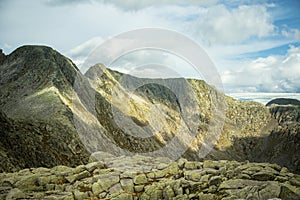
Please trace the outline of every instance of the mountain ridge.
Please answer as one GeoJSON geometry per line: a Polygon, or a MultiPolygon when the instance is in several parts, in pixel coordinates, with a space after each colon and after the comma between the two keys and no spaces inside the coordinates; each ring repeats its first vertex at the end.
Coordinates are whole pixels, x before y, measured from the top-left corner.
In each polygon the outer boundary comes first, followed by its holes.
{"type": "MultiPolygon", "coordinates": [[[[222,123],[222,113],[214,113],[215,103],[222,102],[226,103],[224,126],[220,136],[210,152],[205,158],[215,159],[245,160],[277,163],[288,167],[293,171],[299,173],[299,156],[293,153],[299,151],[298,141],[299,119],[290,120],[291,112],[286,112],[281,108],[276,111],[254,102],[244,102],[238,101],[221,93],[201,80],[183,79],[159,80],[141,79],[113,71],[100,64],[92,68],[83,76],[69,58],[63,56],[49,47],[37,46],[25,46],[17,49],[11,54],[6,56],[0,67],[0,86],[1,92],[0,109],[4,114],[1,120],[6,121],[12,120],[12,124],[31,124],[37,128],[41,122],[45,126],[40,137],[36,134],[32,134],[32,141],[41,141],[37,147],[41,148],[39,156],[35,158],[26,154],[28,144],[20,144],[20,148],[16,153],[24,156],[27,160],[34,159],[41,161],[47,154],[51,159],[41,164],[36,163],[18,164],[16,160],[10,165],[13,169],[2,168],[1,171],[16,171],[25,167],[52,167],[59,164],[73,166],[87,163],[88,158],[91,153],[99,151],[106,151],[113,154],[122,155],[151,152],[167,147],[169,142],[180,135],[185,136],[189,128],[196,130],[195,138],[190,140],[191,145],[187,148],[179,142],[183,147],[176,153],[176,144],[166,152],[157,152],[157,156],[167,155],[171,158],[178,158],[182,155],[191,160],[202,160],[201,153],[209,135],[209,131],[214,124],[222,123]],[[291,144],[289,150],[280,151],[286,147],[287,138],[296,142],[291,144]],[[178,90],[185,92],[183,96],[171,94],[178,90]],[[275,142],[278,149],[272,148],[271,137],[275,142]],[[260,145],[267,143],[271,145],[262,150],[260,145]],[[130,132],[123,128],[125,121],[128,125],[130,132]],[[50,148],[50,156],[45,152],[50,148]],[[182,126],[181,122],[185,122],[186,127],[182,126]],[[297,133],[289,135],[290,131],[297,133]],[[271,154],[265,154],[269,149],[271,154]],[[55,157],[64,158],[56,160],[55,157]],[[260,142],[255,142],[258,137],[260,142]],[[191,98],[186,101],[185,97],[191,98]]],[[[28,130],[20,129],[24,132],[13,129],[12,133],[3,128],[1,134],[20,136],[28,130]]],[[[4,155],[1,160],[11,160],[4,155]]],[[[2,152],[9,151],[9,145],[2,152]]],[[[4,146],[8,143],[1,141],[4,146]]]]}

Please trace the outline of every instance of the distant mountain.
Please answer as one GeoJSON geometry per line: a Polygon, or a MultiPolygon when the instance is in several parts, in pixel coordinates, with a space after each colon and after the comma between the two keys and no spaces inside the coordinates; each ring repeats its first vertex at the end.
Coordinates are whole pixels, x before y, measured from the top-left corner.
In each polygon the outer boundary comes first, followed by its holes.
{"type": "Polygon", "coordinates": [[[277,163],[299,173],[300,166],[299,149],[299,117],[290,118],[291,113],[299,113],[299,108],[295,108],[296,112],[279,109],[269,108],[259,103],[238,101],[226,96],[211,86],[200,80],[170,79],[143,79],[113,71],[100,64],[93,65],[84,76],[70,60],[49,47],[41,46],[24,46],[17,49],[9,55],[5,56],[0,66],[0,118],[1,122],[0,157],[3,162],[0,166],[0,171],[14,171],[24,168],[31,167],[64,165],[73,166],[87,163],[90,153],[102,151],[117,155],[133,155],[137,153],[144,155],[166,156],[174,159],[182,155],[191,160],[203,160],[202,154],[209,149],[209,143],[213,142],[214,148],[205,158],[218,160],[222,159],[244,161],[244,160],[277,163]],[[196,135],[189,141],[189,133],[194,131],[196,135]],[[217,134],[220,129],[220,139],[217,134]]]}
{"type": "Polygon", "coordinates": [[[278,98],[274,99],[267,103],[266,106],[277,105],[296,105],[300,106],[300,101],[296,99],[286,98],[278,98]]]}

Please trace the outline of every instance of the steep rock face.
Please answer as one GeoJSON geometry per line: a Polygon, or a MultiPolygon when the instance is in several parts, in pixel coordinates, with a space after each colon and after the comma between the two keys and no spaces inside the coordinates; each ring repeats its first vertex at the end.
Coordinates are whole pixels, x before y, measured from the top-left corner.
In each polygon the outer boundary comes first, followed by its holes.
{"type": "MultiPolygon", "coordinates": [[[[213,113],[214,103],[226,100],[226,105],[224,126],[221,135],[216,141],[214,148],[203,158],[219,160],[223,159],[243,161],[248,160],[255,162],[265,162],[276,163],[287,167],[293,171],[299,173],[300,149],[299,132],[299,107],[295,106],[279,106],[266,107],[259,103],[237,101],[230,97],[222,98],[222,94],[207,84],[203,81],[195,80],[187,80],[190,86],[192,91],[188,91],[187,95],[194,95],[195,99],[189,98],[195,101],[199,110],[193,111],[197,107],[182,103],[189,112],[197,114],[197,123],[192,125],[197,126],[197,133],[190,146],[183,156],[191,160],[202,160],[201,153],[207,137],[211,124],[218,123],[218,114],[213,113]],[[211,99],[215,96],[215,102],[211,99]]],[[[180,119],[185,119],[179,103],[177,97],[172,95],[168,89],[163,86],[169,81],[176,87],[180,87],[179,81],[175,79],[171,80],[159,80],[152,81],[158,84],[145,84],[149,80],[141,80],[133,77],[125,78],[123,74],[106,69],[104,66],[100,66],[99,78],[95,78],[95,91],[99,92],[98,103],[96,109],[102,114],[97,116],[107,130],[111,141],[125,149],[138,153],[164,147],[164,145],[171,141],[180,126],[180,119]],[[162,137],[157,136],[148,141],[132,138],[125,133],[114,120],[112,110],[110,106],[115,106],[122,111],[122,106],[126,105],[120,96],[121,102],[111,100],[115,97],[113,93],[118,87],[118,94],[127,92],[124,88],[129,88],[133,85],[142,85],[135,82],[144,82],[143,86],[136,89],[133,95],[141,97],[146,103],[140,105],[134,96],[129,104],[131,111],[126,114],[139,121],[132,121],[143,127],[147,125],[154,126],[160,121],[156,116],[152,116],[155,120],[151,122],[144,113],[147,112],[147,105],[162,105],[159,115],[168,120],[166,126],[174,129],[165,129],[161,135],[162,137]],[[99,103],[105,100],[106,104],[99,103]],[[171,113],[170,117],[165,113],[171,113]],[[104,116],[110,116],[109,120],[104,116]]],[[[178,149],[174,148],[174,153],[178,149]]],[[[88,75],[92,77],[92,73],[88,75]]]]}
{"type": "MultiPolygon", "coordinates": [[[[195,135],[189,142],[190,147],[184,155],[187,159],[198,160],[202,158],[202,153],[206,147],[207,138],[216,138],[212,145],[217,145],[207,157],[213,159],[229,159],[244,160],[251,156],[236,149],[227,149],[233,145],[236,138],[259,137],[265,134],[269,134],[270,130],[263,128],[272,123],[272,117],[268,109],[264,105],[253,102],[241,102],[225,96],[214,88],[199,80],[163,79],[141,79],[119,73],[108,69],[101,65],[94,65],[85,75],[91,79],[97,98],[95,97],[97,117],[104,128],[107,132],[109,139],[117,146],[135,153],[141,153],[150,151],[154,155],[153,151],[166,146],[174,137],[182,135],[188,135],[190,127],[195,131],[195,135]],[[122,122],[126,121],[126,128],[132,132],[136,131],[139,137],[133,137],[124,131],[116,119],[116,113],[121,116],[122,122]],[[222,128],[222,114],[224,117],[224,128],[218,137],[216,128],[222,128]],[[188,124],[188,128],[182,128],[182,121],[188,124]],[[154,105],[158,108],[156,113],[150,107],[154,105]],[[151,129],[150,133],[147,136],[147,127],[151,129]],[[178,93],[183,95],[174,95],[174,91],[179,91],[178,93]],[[147,138],[142,138],[142,131],[147,138]],[[157,127],[161,128],[156,133],[157,127]],[[125,99],[130,99],[127,103],[125,99]]],[[[166,155],[172,157],[176,157],[177,149],[175,145],[171,152],[163,152],[159,156],[166,155]]],[[[110,146],[106,151],[113,153],[119,152],[110,146]]],[[[103,150],[96,147],[93,150],[103,150]]],[[[99,140],[96,144],[102,143],[99,140]]]]}
{"type": "MultiPolygon", "coordinates": [[[[73,133],[69,131],[67,126],[56,121],[49,122],[25,120],[23,119],[15,120],[8,118],[2,111],[0,114],[0,120],[1,124],[0,131],[1,136],[0,141],[0,152],[1,160],[6,161],[0,163],[0,171],[15,171],[35,166],[37,167],[42,166],[50,166],[48,167],[64,164],[74,166],[82,162],[82,159],[87,159],[81,155],[75,154],[81,149],[71,149],[75,142],[70,139],[70,134],[73,133]]],[[[74,148],[79,147],[80,143],[74,148]]]]}
{"type": "Polygon", "coordinates": [[[285,106],[277,105],[271,105],[270,110],[278,125],[273,128],[271,134],[259,143],[258,144],[257,148],[261,150],[257,160],[258,161],[268,160],[270,162],[277,163],[283,166],[287,166],[293,171],[300,174],[300,106],[290,105],[285,106]]]}
{"type": "Polygon", "coordinates": [[[1,129],[1,160],[7,160],[7,166],[3,166],[0,171],[14,171],[26,167],[32,167],[45,166],[49,167],[61,164],[74,166],[87,161],[88,153],[84,148],[79,139],[72,121],[72,113],[68,105],[72,94],[72,85],[74,78],[78,72],[76,67],[71,61],[49,47],[39,46],[25,46],[19,48],[9,55],[6,58],[0,67],[0,91],[1,129]]]}
{"type": "Polygon", "coordinates": [[[262,135],[260,136],[252,136],[250,135],[243,138],[239,137],[233,138],[232,144],[230,147],[226,148],[225,152],[230,152],[231,155],[241,155],[241,157],[234,160],[248,160],[254,162],[265,162],[276,163],[282,166],[286,166],[292,171],[296,173],[300,173],[300,125],[299,121],[300,117],[300,107],[293,105],[279,105],[271,105],[268,109],[271,115],[269,123],[261,129],[262,135]]]}

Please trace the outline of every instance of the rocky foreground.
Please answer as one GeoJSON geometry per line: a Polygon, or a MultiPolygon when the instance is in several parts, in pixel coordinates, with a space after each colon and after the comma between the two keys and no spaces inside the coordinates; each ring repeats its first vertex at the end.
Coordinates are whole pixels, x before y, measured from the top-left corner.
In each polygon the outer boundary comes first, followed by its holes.
{"type": "Polygon", "coordinates": [[[0,199],[123,199],[206,199],[285,199],[290,200],[295,199],[300,199],[300,175],[290,173],[287,168],[274,164],[241,162],[233,161],[216,161],[206,160],[203,162],[193,162],[183,159],[179,159],[176,163],[166,158],[154,158],[141,156],[125,157],[115,157],[109,154],[100,152],[90,159],[90,163],[86,165],[81,165],[75,168],[71,168],[66,166],[58,166],[51,168],[35,168],[25,169],[15,173],[0,173],[0,199]],[[98,161],[94,162],[96,157],[98,161]]]}

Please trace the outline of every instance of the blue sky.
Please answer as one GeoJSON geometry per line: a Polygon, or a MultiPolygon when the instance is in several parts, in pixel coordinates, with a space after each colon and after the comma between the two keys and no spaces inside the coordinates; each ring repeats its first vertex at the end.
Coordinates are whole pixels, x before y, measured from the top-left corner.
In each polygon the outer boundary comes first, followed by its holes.
{"type": "MultiPolygon", "coordinates": [[[[51,46],[72,59],[79,67],[93,49],[107,39],[117,34],[139,28],[155,27],[178,31],[192,39],[204,48],[214,63],[222,79],[223,85],[226,92],[300,92],[300,1],[296,0],[277,1],[261,0],[201,0],[188,0],[184,1],[178,0],[115,0],[111,1],[105,0],[30,0],[26,1],[18,0],[1,0],[0,5],[0,47],[7,54],[19,46],[26,44],[42,44],[51,46]]],[[[154,61],[172,67],[182,76],[200,78],[190,67],[183,62],[169,55],[162,56],[152,52],[139,52],[115,64],[116,69],[126,72],[130,72],[130,66],[135,66],[137,60],[146,60],[150,58],[154,61]]]]}

